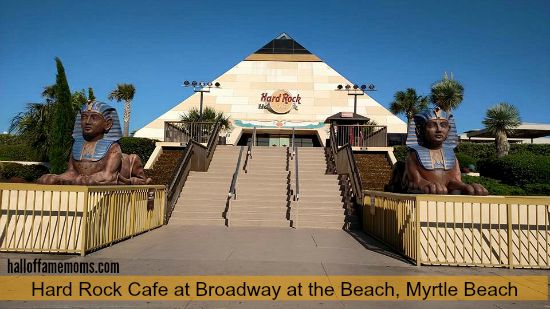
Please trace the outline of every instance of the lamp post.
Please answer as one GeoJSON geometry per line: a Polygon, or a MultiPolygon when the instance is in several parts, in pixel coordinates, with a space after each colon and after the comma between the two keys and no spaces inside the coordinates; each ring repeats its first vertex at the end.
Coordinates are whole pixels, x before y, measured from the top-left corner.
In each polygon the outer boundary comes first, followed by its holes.
{"type": "Polygon", "coordinates": [[[357,112],[357,96],[360,95],[364,95],[366,91],[376,91],[375,88],[374,84],[371,84],[367,85],[363,84],[360,86],[356,85],[358,84],[351,85],[347,84],[345,85],[339,84],[336,90],[339,91],[347,91],[348,96],[349,95],[353,95],[354,97],[354,114],[358,113],[357,112]]]}
{"type": "Polygon", "coordinates": [[[207,82],[201,81],[199,82],[195,81],[189,82],[187,79],[183,84],[184,87],[193,87],[193,91],[196,92],[200,92],[200,104],[199,117],[199,121],[203,120],[202,119],[203,105],[203,95],[206,91],[208,93],[212,87],[218,88],[220,87],[220,83],[215,81],[214,85],[212,82],[207,82]]]}

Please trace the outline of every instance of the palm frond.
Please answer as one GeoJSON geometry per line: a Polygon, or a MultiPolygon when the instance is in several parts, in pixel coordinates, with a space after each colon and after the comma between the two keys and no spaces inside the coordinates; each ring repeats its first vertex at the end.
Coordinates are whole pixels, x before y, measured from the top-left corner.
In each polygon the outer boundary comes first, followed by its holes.
{"type": "Polygon", "coordinates": [[[433,84],[431,88],[430,100],[434,105],[439,107],[447,112],[457,108],[463,100],[464,96],[464,87],[457,81],[452,78],[452,73],[450,79],[446,72],[443,79],[433,84]]]}
{"type": "Polygon", "coordinates": [[[514,105],[504,102],[502,102],[488,109],[486,113],[486,116],[482,122],[485,126],[490,132],[495,133],[499,131],[503,131],[510,135],[511,131],[522,123],[520,118],[519,111],[514,105]]]}

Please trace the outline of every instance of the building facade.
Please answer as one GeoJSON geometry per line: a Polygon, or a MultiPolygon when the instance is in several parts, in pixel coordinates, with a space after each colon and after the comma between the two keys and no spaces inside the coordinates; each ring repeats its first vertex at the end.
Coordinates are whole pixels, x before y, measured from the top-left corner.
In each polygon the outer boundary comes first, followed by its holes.
{"type": "MultiPolygon", "coordinates": [[[[219,82],[220,87],[213,87],[203,97],[203,107],[209,106],[230,117],[232,128],[227,133],[227,144],[242,144],[256,127],[259,145],[281,146],[288,145],[288,139],[294,127],[298,142],[306,146],[323,145],[329,132],[325,119],[338,112],[354,112],[354,99],[357,99],[357,114],[365,116],[379,125],[387,126],[388,134],[406,134],[406,123],[397,117],[363,91],[355,98],[346,91],[337,91],[337,85],[353,85],[353,83],[337,72],[319,58],[303,47],[288,35],[283,33],[260,49],[211,82],[219,82]]],[[[164,140],[164,126],[166,121],[177,121],[191,109],[200,107],[201,93],[195,93],[171,109],[136,132],[135,136],[164,140]]]]}

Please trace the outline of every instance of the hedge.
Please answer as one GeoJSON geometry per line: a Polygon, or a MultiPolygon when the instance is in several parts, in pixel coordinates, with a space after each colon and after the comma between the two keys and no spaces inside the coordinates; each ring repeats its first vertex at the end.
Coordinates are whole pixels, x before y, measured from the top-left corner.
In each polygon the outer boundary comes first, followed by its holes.
{"type": "Polygon", "coordinates": [[[482,185],[488,190],[490,195],[527,195],[524,189],[514,186],[507,185],[500,182],[494,179],[489,178],[485,177],[477,177],[473,176],[463,175],[462,180],[463,182],[468,184],[477,183],[482,185]]]}
{"type": "Polygon", "coordinates": [[[130,154],[137,154],[141,159],[144,166],[154,150],[155,146],[156,140],[146,138],[130,137],[122,137],[119,142],[123,153],[130,154]]]}
{"type": "Polygon", "coordinates": [[[6,134],[0,134],[0,161],[42,161],[33,148],[25,143],[19,136],[6,134]]]}
{"type": "Polygon", "coordinates": [[[21,143],[20,138],[20,137],[16,135],[6,134],[0,134],[0,145],[8,145],[19,144],[21,143]]]}
{"type": "MultiPolygon", "coordinates": [[[[32,147],[21,142],[17,136],[9,135],[0,135],[0,161],[42,161],[32,148],[32,147]]],[[[141,159],[144,165],[155,148],[156,140],[144,138],[128,137],[124,137],[120,139],[120,145],[123,153],[132,154],[137,154],[141,159]]]]}
{"type": "Polygon", "coordinates": [[[504,183],[516,186],[522,186],[535,183],[546,184],[550,184],[550,156],[536,155],[530,152],[520,153],[506,156],[502,158],[491,158],[478,161],[478,169],[483,177],[484,176],[500,180],[504,183]]]}
{"type": "Polygon", "coordinates": [[[546,184],[534,183],[532,184],[528,184],[523,187],[527,195],[537,195],[550,196],[550,184],[544,183],[546,184]]]}
{"type": "Polygon", "coordinates": [[[26,165],[14,163],[0,163],[0,179],[9,180],[13,177],[21,178],[29,182],[33,182],[37,180],[41,176],[49,172],[48,168],[42,165],[26,165]]]}
{"type": "MultiPolygon", "coordinates": [[[[461,142],[455,149],[455,153],[460,153],[468,155],[476,160],[491,158],[496,156],[496,149],[494,143],[481,143],[461,142]]],[[[550,156],[550,144],[523,144],[511,143],[509,155],[517,154],[521,154],[526,153],[546,156],[550,156]]]]}
{"type": "Polygon", "coordinates": [[[456,157],[459,162],[459,166],[462,168],[467,168],[471,170],[470,166],[474,166],[474,171],[476,168],[476,160],[470,156],[466,154],[460,153],[456,153],[456,157]]]}
{"type": "Polygon", "coordinates": [[[394,146],[394,155],[397,161],[405,161],[408,151],[408,147],[404,145],[399,145],[401,146],[394,146]]]}

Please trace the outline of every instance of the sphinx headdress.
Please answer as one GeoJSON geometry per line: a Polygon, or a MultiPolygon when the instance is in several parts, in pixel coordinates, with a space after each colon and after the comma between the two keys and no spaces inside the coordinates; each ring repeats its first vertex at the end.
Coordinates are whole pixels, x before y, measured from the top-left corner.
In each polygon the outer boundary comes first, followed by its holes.
{"type": "Polygon", "coordinates": [[[75,141],[72,150],[72,155],[74,160],[78,160],[85,159],[93,161],[99,161],[104,157],[112,144],[118,142],[122,136],[121,127],[116,109],[102,102],[92,101],[84,105],[78,115],[76,116],[74,128],[72,135],[75,141]],[[83,155],[82,152],[85,142],[81,126],[81,112],[92,111],[102,114],[105,119],[112,119],[113,124],[110,130],[105,133],[103,138],[97,142],[94,153],[90,155],[88,154],[83,155]]]}
{"type": "Polygon", "coordinates": [[[433,109],[427,109],[417,113],[409,124],[406,145],[416,153],[418,160],[425,169],[430,170],[437,168],[444,168],[446,171],[451,169],[455,166],[456,157],[454,153],[454,149],[458,143],[458,137],[453,116],[437,107],[433,109]],[[433,166],[429,149],[421,145],[423,141],[419,141],[422,137],[417,135],[417,126],[420,127],[425,125],[427,121],[434,119],[446,119],[449,123],[449,130],[447,138],[442,145],[443,157],[444,161],[442,166],[433,166]]]}

